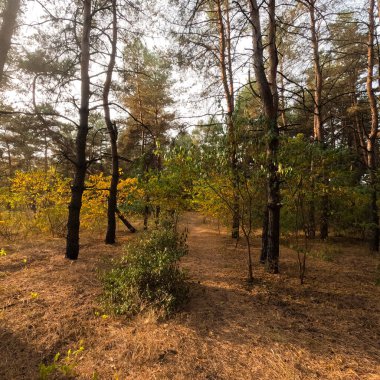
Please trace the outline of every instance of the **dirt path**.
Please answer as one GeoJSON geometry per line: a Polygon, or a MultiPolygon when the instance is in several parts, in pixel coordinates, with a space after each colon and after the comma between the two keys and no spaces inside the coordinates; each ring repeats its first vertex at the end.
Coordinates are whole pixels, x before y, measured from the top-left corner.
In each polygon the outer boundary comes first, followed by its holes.
{"type": "MultiPolygon", "coordinates": [[[[221,235],[214,224],[204,223],[203,217],[196,214],[187,214],[183,220],[190,230],[189,241],[190,253],[182,262],[188,272],[191,290],[191,299],[185,310],[169,321],[158,321],[152,313],[130,320],[103,315],[98,300],[102,288],[97,273],[111,258],[120,256],[121,246],[107,247],[95,236],[83,241],[84,246],[79,261],[70,265],[62,256],[64,242],[58,239],[49,241],[35,241],[7,247],[10,254],[0,259],[0,380],[37,379],[39,363],[52,363],[55,354],[78,346],[79,341],[83,339],[85,350],[79,355],[75,370],[79,379],[206,379],[210,380],[267,379],[380,379],[380,287],[374,285],[376,258],[365,253],[360,246],[341,245],[331,262],[314,257],[310,259],[306,286],[300,287],[298,283],[296,254],[284,247],[281,252],[281,276],[269,276],[259,267],[254,268],[255,284],[249,288],[245,282],[246,268],[246,254],[243,244],[236,248],[223,231],[221,235]]],[[[255,263],[258,255],[258,242],[254,241],[255,263]]],[[[130,235],[124,233],[118,238],[123,241],[128,240],[130,235]]]]}

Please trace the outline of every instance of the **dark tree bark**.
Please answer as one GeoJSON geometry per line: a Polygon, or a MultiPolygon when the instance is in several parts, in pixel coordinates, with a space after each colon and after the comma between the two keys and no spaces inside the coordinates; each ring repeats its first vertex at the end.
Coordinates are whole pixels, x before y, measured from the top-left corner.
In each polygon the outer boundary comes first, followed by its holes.
{"type": "Polygon", "coordinates": [[[116,207],[115,211],[117,216],[130,231],[130,232],[135,233],[137,231],[135,227],[127,220],[120,210],[116,207]]]}
{"type": "Polygon", "coordinates": [[[71,200],[69,206],[69,211],[67,227],[66,252],[66,258],[73,260],[77,260],[79,253],[80,210],[81,210],[85,179],[87,167],[86,152],[86,146],[89,127],[89,108],[90,86],[89,68],[90,58],[90,36],[92,16],[91,11],[91,0],[83,0],[83,26],[81,40],[81,101],[79,113],[80,120],[77,132],[76,141],[75,173],[71,188],[71,200]]]}
{"type": "Polygon", "coordinates": [[[4,12],[3,13],[3,21],[0,30],[0,87],[3,81],[4,71],[4,67],[6,63],[9,50],[10,50],[12,37],[14,33],[14,29],[16,24],[16,20],[20,7],[20,0],[7,0],[4,12]]]}
{"type": "Polygon", "coordinates": [[[260,259],[260,263],[262,264],[266,264],[267,260],[268,239],[268,230],[267,232],[268,226],[268,210],[266,207],[263,214],[263,218],[262,237],[262,242],[260,259]]]}
{"type": "Polygon", "coordinates": [[[116,216],[115,216],[117,205],[117,188],[119,181],[119,163],[117,145],[118,133],[116,123],[112,122],[110,114],[109,99],[109,95],[115,63],[117,44],[118,33],[117,32],[117,7],[116,0],[112,0],[112,31],[111,50],[109,63],[108,65],[106,78],[103,90],[103,105],[105,121],[110,140],[112,163],[112,174],[108,199],[107,220],[107,229],[105,241],[106,244],[114,244],[116,239],[116,216]]]}
{"type": "Polygon", "coordinates": [[[269,22],[268,23],[268,37],[269,73],[268,78],[265,72],[263,38],[261,28],[260,10],[256,0],[248,0],[250,12],[250,21],[252,28],[253,54],[254,70],[264,111],[266,135],[266,148],[268,177],[267,182],[267,215],[268,219],[267,228],[267,249],[266,258],[268,271],[272,273],[278,273],[279,269],[279,245],[280,223],[280,180],[278,170],[277,156],[279,143],[279,130],[277,122],[279,97],[277,87],[277,75],[278,57],[276,45],[276,37],[275,0],[269,0],[268,5],[269,22]]]}

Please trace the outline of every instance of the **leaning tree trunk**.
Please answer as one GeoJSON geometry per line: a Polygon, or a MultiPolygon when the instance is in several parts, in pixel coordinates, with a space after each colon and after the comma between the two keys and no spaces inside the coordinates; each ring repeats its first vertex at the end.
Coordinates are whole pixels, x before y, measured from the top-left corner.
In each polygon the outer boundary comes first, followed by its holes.
{"type": "Polygon", "coordinates": [[[109,102],[109,96],[113,72],[115,65],[117,42],[117,11],[116,0],[112,0],[112,12],[113,16],[112,29],[112,34],[110,59],[108,65],[106,78],[103,91],[103,105],[105,121],[110,139],[112,163],[112,174],[108,199],[107,220],[107,229],[105,241],[106,244],[114,244],[116,239],[116,220],[117,198],[117,188],[119,181],[119,162],[117,146],[118,133],[116,123],[111,122],[109,102]]]}
{"type": "Polygon", "coordinates": [[[20,8],[20,0],[8,0],[6,3],[5,9],[3,13],[3,21],[0,30],[0,87],[3,80],[4,68],[11,45],[11,41],[16,23],[16,19],[20,8]]]}
{"type": "Polygon", "coordinates": [[[116,214],[118,217],[122,222],[130,231],[130,232],[135,233],[137,231],[135,227],[129,222],[120,210],[116,207],[116,214]]]}
{"type": "Polygon", "coordinates": [[[66,258],[73,260],[77,260],[79,253],[79,241],[80,219],[80,212],[82,204],[82,197],[84,190],[84,185],[87,167],[86,152],[86,146],[88,130],[90,86],[89,70],[90,54],[90,34],[92,17],[91,10],[91,0],[84,0],[83,19],[83,25],[81,43],[81,101],[79,113],[80,117],[76,140],[76,148],[75,173],[71,188],[71,200],[69,206],[69,211],[67,227],[66,252],[66,258]]]}

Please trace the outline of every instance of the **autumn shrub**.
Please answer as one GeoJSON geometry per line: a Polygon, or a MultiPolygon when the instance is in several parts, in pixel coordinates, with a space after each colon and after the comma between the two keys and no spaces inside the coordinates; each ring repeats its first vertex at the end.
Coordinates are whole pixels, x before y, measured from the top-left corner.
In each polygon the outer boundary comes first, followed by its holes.
{"type": "Polygon", "coordinates": [[[126,252],[121,261],[110,271],[104,276],[105,300],[107,305],[115,314],[122,314],[133,315],[147,308],[153,308],[160,311],[164,316],[168,316],[180,308],[187,298],[188,290],[184,274],[178,265],[180,258],[187,254],[186,233],[179,234],[170,222],[164,222],[161,226],[145,234],[138,240],[126,246],[126,252]]]}
{"type": "Polygon", "coordinates": [[[232,213],[229,206],[232,202],[233,196],[231,184],[223,178],[214,176],[207,181],[199,180],[195,182],[194,191],[195,195],[193,201],[194,208],[206,216],[216,219],[226,226],[229,225],[232,218],[232,213]]]}
{"type": "Polygon", "coordinates": [[[9,212],[3,211],[4,212],[0,212],[0,238],[8,242],[13,241],[18,237],[20,228],[20,221],[16,219],[14,214],[9,212]]]}
{"type": "Polygon", "coordinates": [[[10,185],[7,200],[7,210],[3,210],[2,214],[7,214],[5,221],[0,229],[0,234],[7,234],[11,236],[17,234],[27,234],[37,232],[48,232],[55,236],[63,236],[65,232],[67,217],[67,208],[70,192],[70,180],[64,178],[52,168],[47,171],[39,170],[34,170],[29,172],[17,171],[14,176],[10,179],[10,185]]]}
{"type": "MultiPolygon", "coordinates": [[[[28,172],[18,171],[9,180],[9,186],[0,187],[0,238],[11,241],[20,236],[25,236],[36,233],[49,233],[55,237],[62,237],[66,235],[66,229],[68,213],[68,207],[71,193],[70,189],[71,179],[62,177],[55,169],[51,168],[47,171],[41,170],[33,170],[28,172]]],[[[90,230],[97,230],[106,224],[107,210],[107,202],[111,177],[102,173],[89,175],[85,185],[86,189],[83,195],[81,214],[81,227],[90,230]]],[[[142,197],[141,192],[137,187],[137,178],[127,178],[119,180],[118,189],[118,201],[122,206],[131,204],[142,197]]]]}

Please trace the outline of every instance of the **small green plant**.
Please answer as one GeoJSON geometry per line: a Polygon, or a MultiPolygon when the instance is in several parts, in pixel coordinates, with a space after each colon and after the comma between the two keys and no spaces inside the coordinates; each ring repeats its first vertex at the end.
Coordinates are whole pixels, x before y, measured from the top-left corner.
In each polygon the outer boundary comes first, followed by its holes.
{"type": "Polygon", "coordinates": [[[73,351],[74,350],[69,349],[65,357],[62,357],[59,352],[55,355],[52,364],[40,364],[39,369],[39,380],[47,380],[58,375],[64,376],[65,379],[76,378],[75,369],[78,363],[78,357],[84,350],[83,341],[80,341],[77,349],[73,351]]]}
{"type": "Polygon", "coordinates": [[[334,247],[326,246],[319,249],[313,250],[311,251],[311,255],[312,257],[320,259],[327,262],[333,262],[336,256],[341,253],[340,249],[334,247]]]}
{"type": "Polygon", "coordinates": [[[33,299],[37,299],[39,296],[40,295],[36,292],[31,292],[30,294],[30,298],[33,299]]]}
{"type": "Polygon", "coordinates": [[[110,310],[117,314],[133,315],[148,307],[152,307],[161,311],[164,316],[168,316],[180,307],[187,298],[188,287],[185,281],[185,276],[178,266],[179,259],[187,254],[186,233],[181,234],[177,233],[173,225],[166,223],[151,232],[144,234],[137,242],[127,245],[125,257],[109,272],[104,276],[105,301],[110,310]]]}
{"type": "Polygon", "coordinates": [[[1,248],[0,251],[0,257],[4,257],[8,254],[7,253],[4,248],[1,248]]]}

